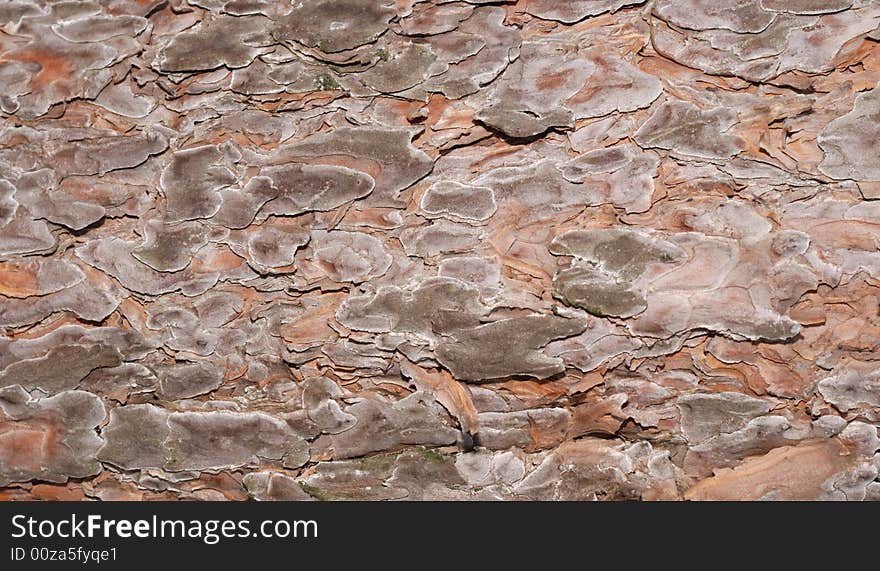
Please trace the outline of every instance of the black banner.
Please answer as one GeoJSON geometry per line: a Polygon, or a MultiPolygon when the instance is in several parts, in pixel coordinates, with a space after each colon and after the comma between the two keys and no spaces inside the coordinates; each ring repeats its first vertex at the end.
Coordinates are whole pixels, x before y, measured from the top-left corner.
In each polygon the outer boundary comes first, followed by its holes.
{"type": "Polygon", "coordinates": [[[332,563],[383,563],[393,568],[414,565],[412,556],[459,566],[479,551],[497,564],[505,561],[521,565],[526,561],[599,553],[631,563],[638,559],[677,558],[708,549],[726,559],[744,558],[751,546],[772,544],[785,551],[819,536],[823,545],[832,546],[837,534],[849,544],[868,546],[873,526],[858,526],[858,512],[868,516],[876,507],[837,504],[527,503],[148,503],[5,503],[0,504],[3,564],[0,569],[28,569],[79,568],[124,569],[139,568],[145,562],[181,565],[188,561],[220,569],[256,565],[274,567],[308,561],[332,563]]]}

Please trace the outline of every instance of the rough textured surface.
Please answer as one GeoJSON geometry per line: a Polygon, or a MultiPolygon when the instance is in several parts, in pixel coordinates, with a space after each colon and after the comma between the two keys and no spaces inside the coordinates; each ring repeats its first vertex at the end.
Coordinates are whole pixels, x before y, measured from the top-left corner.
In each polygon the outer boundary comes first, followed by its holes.
{"type": "Polygon", "coordinates": [[[880,300],[880,3],[867,0],[308,0],[301,2],[207,0],[62,2],[35,0],[0,7],[0,499],[207,500],[612,500],[880,500],[880,300]]]}

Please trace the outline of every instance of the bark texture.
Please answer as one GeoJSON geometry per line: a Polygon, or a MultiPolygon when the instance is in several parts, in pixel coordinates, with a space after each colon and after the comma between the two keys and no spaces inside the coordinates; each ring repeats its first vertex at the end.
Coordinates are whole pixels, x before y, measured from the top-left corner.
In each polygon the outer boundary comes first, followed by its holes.
{"type": "Polygon", "coordinates": [[[466,0],[100,0],[73,3],[35,0],[0,5],[0,499],[205,500],[446,499],[477,500],[746,500],[880,499],[880,314],[880,3],[868,0],[466,0]]]}

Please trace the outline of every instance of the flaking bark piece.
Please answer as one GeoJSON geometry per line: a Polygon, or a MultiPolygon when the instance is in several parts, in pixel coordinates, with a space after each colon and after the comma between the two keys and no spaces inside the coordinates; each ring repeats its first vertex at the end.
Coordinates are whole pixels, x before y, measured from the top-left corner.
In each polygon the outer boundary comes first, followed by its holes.
{"type": "Polygon", "coordinates": [[[103,442],[94,429],[105,419],[105,408],[99,397],[85,391],[66,391],[48,398],[33,398],[20,386],[14,385],[0,389],[0,425],[4,425],[0,437],[0,486],[5,486],[12,482],[24,482],[36,480],[58,483],[66,482],[70,478],[87,478],[99,474],[103,468],[96,458],[96,452],[103,442]]]}
{"type": "Polygon", "coordinates": [[[770,25],[776,16],[775,12],[762,9],[762,3],[751,0],[661,0],[654,5],[654,14],[663,19],[678,26],[695,30],[718,29],[725,29],[740,33],[760,33],[770,25]]]}
{"type": "Polygon", "coordinates": [[[82,380],[95,369],[118,366],[122,361],[122,355],[114,347],[95,345],[70,345],[54,347],[44,355],[36,358],[17,361],[0,370],[0,387],[19,385],[29,390],[38,389],[47,394],[56,394],[65,390],[77,388],[82,380]]]}
{"type": "Polygon", "coordinates": [[[856,410],[863,410],[865,415],[873,420],[880,420],[880,414],[876,413],[880,405],[880,371],[874,370],[870,367],[854,367],[854,370],[835,371],[835,373],[819,381],[817,388],[825,400],[833,405],[840,411],[845,413],[856,410]]]}
{"type": "Polygon", "coordinates": [[[122,354],[125,360],[137,360],[142,358],[156,347],[134,330],[114,327],[86,327],[81,325],[65,324],[41,336],[30,338],[9,338],[0,336],[0,370],[18,361],[37,358],[43,356],[54,347],[73,345],[114,347],[122,354]]]}
{"type": "Polygon", "coordinates": [[[207,411],[203,412],[173,412],[151,405],[130,405],[112,409],[109,422],[102,432],[106,444],[97,452],[100,460],[127,469],[160,468],[171,471],[221,470],[251,465],[262,459],[282,462],[286,467],[298,467],[308,459],[308,446],[305,440],[292,433],[286,422],[262,412],[207,411]]]}
{"type": "Polygon", "coordinates": [[[290,163],[282,165],[262,168],[260,174],[271,179],[276,195],[264,209],[266,213],[291,216],[311,211],[328,211],[368,195],[374,190],[375,182],[369,174],[342,166],[300,164],[290,163]]]}
{"type": "Polygon", "coordinates": [[[375,180],[375,188],[369,200],[372,206],[400,207],[398,192],[408,187],[429,173],[433,167],[433,161],[422,151],[414,147],[411,142],[413,134],[409,129],[364,126],[360,127],[339,127],[329,132],[317,133],[307,137],[300,142],[280,147],[274,154],[280,162],[311,157],[311,161],[352,168],[368,174],[375,180]]]}
{"type": "Polygon", "coordinates": [[[278,472],[250,472],[244,476],[242,483],[250,496],[259,501],[315,501],[294,477],[278,472]]]}
{"type": "Polygon", "coordinates": [[[225,155],[221,148],[213,145],[207,145],[174,152],[170,163],[162,172],[160,183],[166,198],[166,221],[170,223],[201,218],[209,218],[217,212],[221,205],[220,189],[232,185],[236,180],[236,176],[225,166],[224,159],[225,155]]]}
{"type": "Polygon", "coordinates": [[[644,148],[658,148],[670,150],[675,156],[692,157],[710,159],[729,159],[744,150],[744,142],[740,137],[726,133],[737,121],[736,112],[722,108],[703,110],[690,103],[679,101],[667,101],[639,128],[633,136],[636,142],[644,148]]]}
{"type": "Polygon", "coordinates": [[[681,412],[681,431],[692,446],[724,433],[732,433],[746,426],[749,421],[770,411],[772,404],[762,399],[755,398],[741,393],[724,392],[720,393],[699,393],[680,396],[676,403],[681,412]]]}
{"type": "Polygon", "coordinates": [[[562,359],[548,356],[541,351],[550,341],[575,335],[583,331],[585,326],[584,322],[578,319],[544,315],[535,315],[496,321],[468,329],[456,331],[437,345],[436,354],[439,362],[449,369],[455,378],[467,381],[481,382],[521,375],[541,379],[562,373],[565,369],[562,359]]]}
{"type": "Polygon", "coordinates": [[[146,28],[148,21],[143,17],[128,15],[112,16],[102,15],[95,15],[61,22],[52,26],[52,30],[67,41],[78,43],[100,42],[116,36],[136,36],[146,28]]]}
{"type": "Polygon", "coordinates": [[[246,183],[243,188],[228,188],[219,191],[221,204],[217,211],[211,218],[212,222],[233,229],[245,228],[253,223],[257,214],[264,205],[279,195],[279,190],[274,185],[271,178],[264,176],[255,176],[246,183]]]}
{"type": "Polygon", "coordinates": [[[491,257],[463,256],[457,256],[444,259],[438,264],[438,276],[454,278],[480,289],[484,296],[490,296],[501,287],[501,266],[497,258],[491,257]]]}
{"type": "Polygon", "coordinates": [[[308,243],[311,237],[307,229],[294,225],[271,224],[266,223],[249,232],[247,238],[247,252],[250,260],[260,268],[280,268],[292,265],[295,260],[296,253],[300,248],[308,243]]]}
{"type": "Polygon", "coordinates": [[[795,14],[808,15],[834,13],[849,9],[853,4],[853,0],[760,0],[761,7],[765,10],[771,11],[787,12],[795,14]]]}
{"type": "Polygon", "coordinates": [[[54,293],[73,286],[79,283],[85,279],[85,275],[79,267],[66,260],[60,259],[22,259],[6,262],[0,262],[0,296],[19,298],[38,296],[54,293]]]}
{"type": "Polygon", "coordinates": [[[646,107],[659,97],[663,90],[661,83],[654,77],[629,64],[616,54],[600,49],[593,49],[583,52],[558,48],[550,52],[543,43],[529,42],[522,45],[520,57],[508,67],[497,83],[488,104],[474,115],[475,119],[515,139],[528,139],[541,134],[549,129],[573,127],[576,120],[591,117],[600,117],[616,111],[625,113],[646,107]]]}
{"type": "MultiPolygon", "coordinates": [[[[581,179],[577,171],[577,159],[563,163],[547,158],[528,165],[496,168],[476,178],[473,184],[492,188],[499,208],[494,217],[498,218],[508,211],[516,211],[525,219],[536,219],[546,217],[548,212],[558,211],[573,206],[595,206],[608,203],[629,211],[641,211],[649,200],[648,188],[640,174],[633,184],[624,186],[624,182],[618,182],[618,177],[623,178],[628,167],[623,167],[620,173],[609,177],[601,173],[581,179]],[[569,180],[563,172],[568,172],[569,180]]],[[[641,170],[640,165],[642,160],[638,160],[629,166],[641,170]]]]}
{"type": "Polygon", "coordinates": [[[329,54],[350,50],[374,41],[387,30],[389,21],[396,15],[392,2],[372,0],[314,0],[296,4],[288,14],[278,19],[272,29],[273,36],[279,41],[302,44],[329,54]]]}
{"type": "Polygon", "coordinates": [[[818,136],[818,143],[826,155],[819,167],[820,171],[834,179],[848,179],[866,181],[880,181],[880,165],[877,160],[877,149],[880,144],[880,86],[869,91],[857,94],[852,111],[832,121],[818,136]]]}
{"type": "Polygon", "coordinates": [[[642,312],[647,306],[646,292],[634,282],[647,270],[649,264],[660,263],[666,264],[680,261],[684,256],[684,252],[672,244],[629,229],[607,229],[603,230],[575,230],[557,236],[550,245],[549,251],[556,255],[567,255],[575,258],[570,267],[559,271],[554,277],[554,295],[567,304],[582,308],[595,315],[630,317],[642,312]]]}
{"type": "Polygon", "coordinates": [[[457,441],[459,432],[443,422],[447,414],[430,393],[417,392],[393,403],[387,403],[372,399],[364,399],[346,408],[345,412],[354,416],[357,420],[353,427],[341,433],[324,437],[334,459],[352,458],[375,452],[396,450],[405,446],[440,446],[453,444],[457,441]]]}
{"type": "Polygon", "coordinates": [[[608,12],[614,12],[625,7],[643,4],[645,0],[569,0],[562,2],[555,0],[528,0],[525,7],[527,13],[546,20],[553,20],[567,24],[572,24],[592,16],[596,16],[608,12]]]}
{"type": "Polygon", "coordinates": [[[401,46],[393,45],[386,49],[377,63],[367,70],[354,76],[354,80],[380,93],[397,93],[418,86],[428,77],[430,68],[437,58],[429,44],[408,43],[401,46]]]}
{"type": "Polygon", "coordinates": [[[405,333],[416,333],[433,338],[433,331],[444,331],[456,328],[479,325],[480,317],[489,311],[481,302],[479,290],[456,279],[448,278],[429,278],[410,291],[394,286],[381,287],[374,295],[351,296],[344,301],[335,314],[338,321],[349,328],[378,333],[396,332],[405,333]]]}
{"type": "Polygon", "coordinates": [[[21,176],[17,182],[16,200],[36,219],[43,218],[53,223],[62,225],[73,230],[80,230],[102,219],[106,212],[102,206],[93,203],[73,199],[66,193],[55,191],[56,181],[55,173],[48,169],[40,169],[21,176]]]}
{"type": "Polygon", "coordinates": [[[582,88],[572,96],[566,99],[565,106],[572,110],[576,119],[599,117],[616,112],[627,113],[647,107],[663,93],[662,83],[654,76],[644,72],[627,62],[617,54],[599,49],[588,50],[583,56],[594,66],[592,72],[582,88]]]}
{"type": "Polygon", "coordinates": [[[565,408],[550,407],[508,412],[484,412],[479,415],[482,430],[478,439],[481,446],[491,450],[505,450],[516,448],[531,451],[554,447],[562,443],[569,431],[572,423],[572,414],[565,408]]]}
{"type": "Polygon", "coordinates": [[[46,167],[50,167],[60,176],[79,175],[102,175],[115,170],[128,169],[139,166],[152,156],[162,153],[168,148],[169,140],[167,131],[160,128],[149,128],[143,132],[137,132],[131,135],[101,135],[79,140],[77,132],[70,133],[71,140],[51,141],[47,146],[48,159],[46,167]]]}
{"type": "Polygon", "coordinates": [[[131,395],[152,392],[157,388],[158,382],[156,376],[148,367],[135,363],[124,363],[118,366],[96,369],[87,375],[80,383],[81,388],[91,393],[98,394],[125,404],[131,395]]]}
{"type": "Polygon", "coordinates": [[[440,219],[427,225],[404,229],[400,235],[400,240],[407,255],[423,258],[433,258],[443,254],[467,252],[474,249],[480,244],[483,233],[479,228],[466,224],[440,219]]]}
{"type": "Polygon", "coordinates": [[[201,267],[201,272],[195,273],[190,266],[178,272],[160,272],[141,262],[132,255],[132,251],[138,247],[138,243],[113,237],[92,240],[76,248],[75,255],[88,264],[116,278],[122,286],[131,291],[152,295],[159,295],[175,291],[182,291],[192,294],[201,293],[214,285],[220,277],[220,272],[201,267]]]}
{"type": "Polygon", "coordinates": [[[282,462],[285,467],[297,468],[308,460],[308,445],[304,439],[291,433],[287,423],[264,413],[252,412],[239,413],[219,411],[174,413],[169,416],[168,424],[170,428],[167,449],[171,455],[166,465],[168,470],[214,470],[251,464],[261,458],[282,462]]]}
{"type": "Polygon", "coordinates": [[[637,231],[623,228],[597,230],[574,230],[557,236],[549,246],[552,254],[572,256],[587,261],[608,271],[618,273],[625,279],[633,279],[643,273],[650,263],[669,263],[681,258],[683,253],[679,248],[661,239],[657,239],[637,231]]]}
{"type": "Polygon", "coordinates": [[[333,231],[329,232],[317,230],[311,232],[309,247],[296,256],[315,265],[332,280],[338,282],[360,283],[385,274],[391,266],[393,259],[380,239],[362,232],[333,231]]]}
{"type": "Polygon", "coordinates": [[[18,201],[15,200],[14,196],[16,189],[12,183],[4,179],[0,179],[0,229],[13,220],[19,205],[18,201]]]}
{"type": "Polygon", "coordinates": [[[652,19],[652,44],[659,53],[681,64],[698,69],[710,75],[731,75],[755,82],[766,82],[791,71],[798,71],[811,74],[826,74],[834,69],[836,58],[840,56],[849,42],[876,28],[880,9],[875,5],[868,5],[828,15],[814,16],[779,13],[766,29],[756,34],[743,34],[725,29],[693,31],[672,26],[656,18],[652,19]]]}
{"type": "Polygon", "coordinates": [[[846,487],[856,500],[860,494],[864,498],[864,488],[876,478],[876,467],[867,470],[873,451],[860,451],[848,436],[861,431],[861,427],[869,428],[865,432],[872,435],[874,443],[865,448],[876,448],[876,427],[853,421],[838,437],[805,441],[793,446],[780,446],[763,455],[750,458],[731,469],[720,470],[713,476],[702,480],[685,492],[685,498],[691,500],[710,500],[721,501],[761,499],[783,501],[833,499],[841,500],[849,498],[845,491],[834,486],[849,479],[852,483],[846,487]]]}
{"type": "Polygon", "coordinates": [[[34,324],[57,312],[68,311],[76,315],[81,321],[100,322],[110,315],[118,306],[124,293],[108,279],[96,276],[89,280],[84,280],[64,289],[44,295],[25,298],[0,299],[0,327],[17,327],[34,324]]]}
{"type": "Polygon", "coordinates": [[[10,221],[0,228],[0,261],[11,259],[18,256],[45,253],[54,250],[57,242],[55,237],[49,230],[47,223],[41,220],[35,220],[25,208],[17,207],[10,221]]]}
{"type": "Polygon", "coordinates": [[[477,8],[470,17],[459,25],[456,30],[430,38],[431,45],[439,60],[448,63],[448,69],[439,75],[430,78],[422,85],[427,92],[439,92],[451,99],[459,99],[478,92],[480,88],[493,82],[518,56],[522,40],[517,28],[505,24],[506,12],[501,6],[487,6],[477,8]]]}
{"type": "Polygon", "coordinates": [[[492,188],[469,185],[450,180],[445,180],[435,183],[425,191],[420,203],[421,210],[431,217],[441,216],[460,219],[480,221],[488,219],[496,211],[497,206],[492,188]]]}
{"type": "Polygon", "coordinates": [[[456,29],[460,23],[468,18],[474,10],[474,6],[457,2],[445,4],[427,6],[419,10],[414,10],[400,20],[400,28],[405,35],[414,36],[428,36],[452,31],[456,29]]]}
{"type": "Polygon", "coordinates": [[[130,118],[142,118],[148,116],[157,106],[156,100],[150,96],[134,93],[129,84],[124,82],[119,84],[111,84],[104,88],[95,100],[96,104],[113,113],[130,118]]]}
{"type": "Polygon", "coordinates": [[[132,251],[132,256],[147,265],[158,271],[165,272],[177,272],[187,267],[198,250],[208,242],[207,229],[199,223],[189,222],[173,225],[165,224],[160,221],[154,220],[147,223],[144,229],[144,243],[132,251]]]}
{"type": "Polygon", "coordinates": [[[654,189],[654,178],[657,174],[660,161],[655,153],[643,151],[634,145],[622,144],[585,153],[574,159],[557,167],[566,180],[577,183],[597,185],[603,182],[609,187],[607,192],[608,200],[616,206],[624,209],[628,212],[644,212],[651,208],[654,189]]]}
{"type": "Polygon", "coordinates": [[[161,51],[154,65],[160,72],[188,72],[213,70],[225,66],[229,68],[239,68],[247,66],[258,56],[266,51],[266,47],[274,43],[267,30],[270,21],[262,16],[233,17],[227,16],[217,16],[204,21],[191,31],[176,34],[161,51]]]}
{"type": "Polygon", "coordinates": [[[577,93],[595,68],[591,63],[580,58],[574,53],[548,52],[542,44],[528,43],[522,45],[520,57],[508,67],[498,82],[489,104],[478,111],[474,116],[476,120],[515,139],[528,139],[539,135],[553,128],[572,128],[574,120],[574,112],[565,105],[565,100],[577,93]]]}
{"type": "Polygon", "coordinates": [[[18,29],[19,34],[32,38],[31,42],[3,53],[4,61],[20,62],[24,66],[17,68],[19,72],[26,71],[30,76],[27,80],[17,79],[15,83],[26,85],[25,89],[17,88],[4,106],[21,118],[33,118],[43,116],[53,105],[77,98],[94,99],[112,78],[109,66],[139,52],[143,47],[137,40],[126,36],[116,36],[101,42],[77,43],[67,41],[53,32],[48,25],[30,20],[25,20],[18,29]]]}
{"type": "Polygon", "coordinates": [[[472,436],[479,432],[479,423],[478,412],[474,404],[468,388],[463,384],[456,381],[452,375],[445,371],[430,372],[407,360],[401,360],[400,365],[401,374],[412,382],[418,390],[431,392],[450,414],[457,419],[462,431],[472,436]]]}
{"type": "Polygon", "coordinates": [[[314,421],[325,434],[337,434],[348,430],[356,424],[357,418],[353,415],[345,412],[335,398],[341,397],[343,393],[339,386],[331,380],[324,377],[312,377],[303,381],[302,403],[310,419],[314,421]]]}
{"type": "Polygon", "coordinates": [[[30,2],[20,2],[15,0],[0,5],[0,25],[4,25],[11,24],[18,25],[22,19],[46,15],[40,7],[30,2]]]}
{"type": "Polygon", "coordinates": [[[225,380],[222,370],[213,364],[204,362],[197,362],[193,363],[176,363],[168,365],[158,365],[155,369],[159,382],[159,392],[162,397],[172,400],[190,398],[208,393],[220,387],[225,380]]]}

